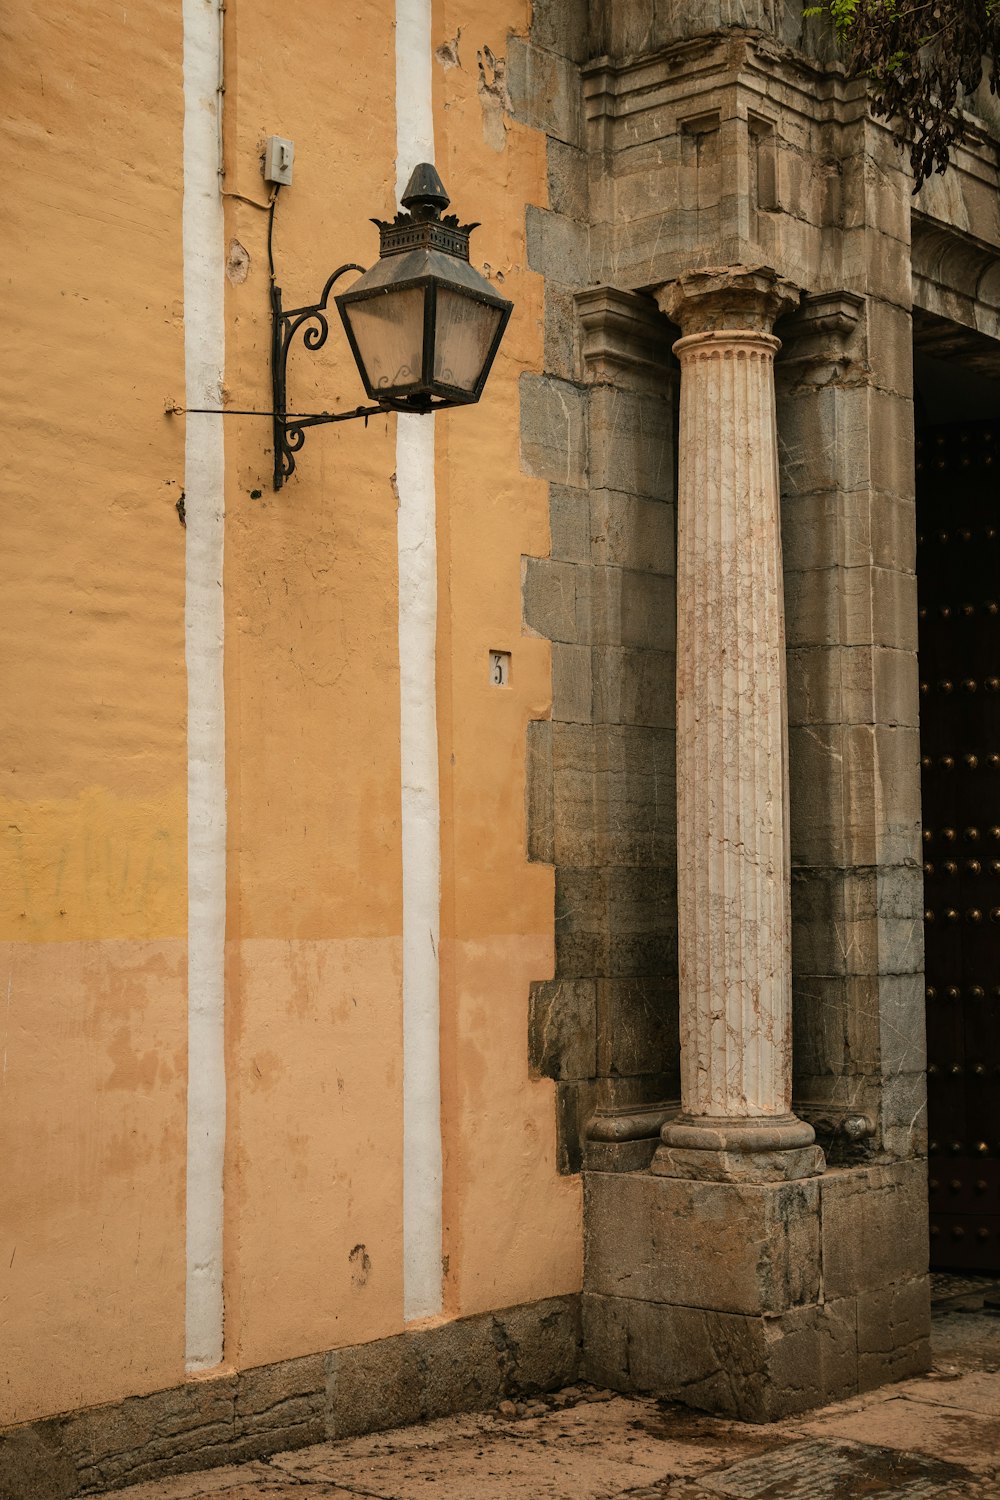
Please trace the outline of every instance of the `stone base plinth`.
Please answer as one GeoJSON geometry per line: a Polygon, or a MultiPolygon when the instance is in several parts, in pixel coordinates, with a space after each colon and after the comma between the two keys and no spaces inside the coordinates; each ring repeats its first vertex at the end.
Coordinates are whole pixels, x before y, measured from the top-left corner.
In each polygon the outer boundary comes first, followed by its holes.
{"type": "Polygon", "coordinates": [[[4,1500],[72,1500],[224,1464],[237,1463],[320,1442],[341,1439],[440,1416],[495,1407],[500,1399],[554,1389],[580,1378],[580,1301],[575,1293],[408,1330],[397,1335],[263,1366],[195,1377],[175,1387],[0,1430],[0,1497],[4,1500]]]}
{"type": "Polygon", "coordinates": [[[823,1172],[825,1163],[824,1152],[816,1145],[788,1150],[753,1152],[691,1150],[662,1145],[658,1148],[650,1169],[656,1175],[693,1180],[742,1183],[768,1183],[799,1180],[817,1176],[823,1172]]]}
{"type": "Polygon", "coordinates": [[[722,1414],[762,1423],[920,1372],[930,1366],[926,1163],[910,1162],[831,1170],[821,1177],[775,1183],[691,1180],[640,1172],[627,1176],[587,1172],[584,1355],[586,1378],[619,1390],[649,1392],[722,1414]]]}

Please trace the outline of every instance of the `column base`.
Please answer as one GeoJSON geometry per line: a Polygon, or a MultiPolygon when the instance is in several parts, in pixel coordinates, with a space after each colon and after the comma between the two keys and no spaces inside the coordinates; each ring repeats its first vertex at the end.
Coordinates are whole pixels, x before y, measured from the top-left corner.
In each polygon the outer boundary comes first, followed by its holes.
{"type": "Polygon", "coordinates": [[[651,1169],[656,1175],[690,1180],[759,1183],[800,1180],[820,1175],[825,1169],[824,1153],[815,1143],[814,1127],[791,1114],[777,1117],[744,1118],[679,1116],[663,1125],[660,1142],[651,1169]]]}

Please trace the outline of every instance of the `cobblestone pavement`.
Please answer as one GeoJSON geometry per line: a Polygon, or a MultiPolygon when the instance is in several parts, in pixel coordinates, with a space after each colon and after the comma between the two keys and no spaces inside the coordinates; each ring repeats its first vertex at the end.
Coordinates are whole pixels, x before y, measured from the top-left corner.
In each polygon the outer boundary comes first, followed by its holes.
{"type": "Polygon", "coordinates": [[[622,1397],[582,1386],[478,1415],[459,1416],[352,1440],[321,1444],[260,1461],[115,1491],[115,1500],[397,1500],[718,1500],[860,1500],[884,1495],[903,1500],[935,1500],[939,1497],[1000,1500],[1000,1296],[992,1310],[980,1286],[955,1281],[958,1291],[935,1313],[934,1366],[930,1373],[769,1427],[753,1427],[711,1417],[656,1399],[622,1397]]]}

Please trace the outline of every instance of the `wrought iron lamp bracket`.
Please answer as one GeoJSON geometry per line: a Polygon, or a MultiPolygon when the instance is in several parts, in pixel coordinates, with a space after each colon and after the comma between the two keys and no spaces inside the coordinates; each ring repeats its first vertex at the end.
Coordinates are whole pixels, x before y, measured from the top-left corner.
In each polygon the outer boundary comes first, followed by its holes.
{"type": "Polygon", "coordinates": [[[328,277],[318,301],[286,310],[275,276],[272,242],[275,195],[270,198],[267,247],[270,278],[272,402],[269,410],[226,407],[187,407],[168,400],[166,412],[219,416],[270,417],[273,437],[273,488],[277,492],[294,472],[307,428],[370,417],[389,412],[424,415],[449,407],[477,402],[513,307],[468,265],[468,234],[475,225],[459,225],[454,215],[441,220],[440,211],[450,200],[433,166],[423,162],[415,167],[401,203],[413,213],[399,213],[391,224],[376,220],[380,230],[380,259],[370,273],[355,261],[342,264],[328,277]],[[329,339],[330,298],[336,283],[351,271],[360,273],[360,282],[335,298],[352,352],[370,400],[377,404],[336,412],[288,411],[287,370],[290,350],[299,332],[308,352],[320,351],[329,339]],[[418,292],[423,299],[423,335],[418,368],[403,364],[394,382],[389,382],[376,357],[377,378],[370,376],[367,354],[359,346],[348,307],[400,289],[418,292]],[[488,340],[476,367],[458,380],[447,357],[438,359],[436,312],[439,286],[469,309],[486,310],[488,340]],[[403,270],[397,274],[396,262],[386,271],[385,260],[404,251],[422,251],[419,275],[403,256],[403,270]]]}
{"type": "Polygon", "coordinates": [[[350,271],[364,272],[365,268],[357,263],[345,263],[330,275],[317,302],[293,309],[283,309],[281,288],[272,280],[270,291],[272,322],[272,405],[274,461],[273,485],[276,492],[295,470],[295,455],[303,446],[306,428],[361,418],[367,423],[368,417],[379,414],[385,409],[379,406],[359,407],[345,412],[304,415],[296,413],[289,417],[287,403],[287,364],[290,347],[300,330],[305,348],[312,352],[320,350],[326,343],[329,333],[329,298],[335,284],[350,271]]]}

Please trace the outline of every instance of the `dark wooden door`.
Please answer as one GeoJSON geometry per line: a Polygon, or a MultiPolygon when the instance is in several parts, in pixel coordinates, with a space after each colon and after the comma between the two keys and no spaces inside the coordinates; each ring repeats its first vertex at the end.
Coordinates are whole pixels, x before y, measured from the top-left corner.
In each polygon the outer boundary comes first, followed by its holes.
{"type": "Polygon", "coordinates": [[[923,428],[917,444],[917,504],[923,827],[926,957],[931,1265],[940,1268],[1000,1270],[1000,422],[972,422],[923,428]]]}

